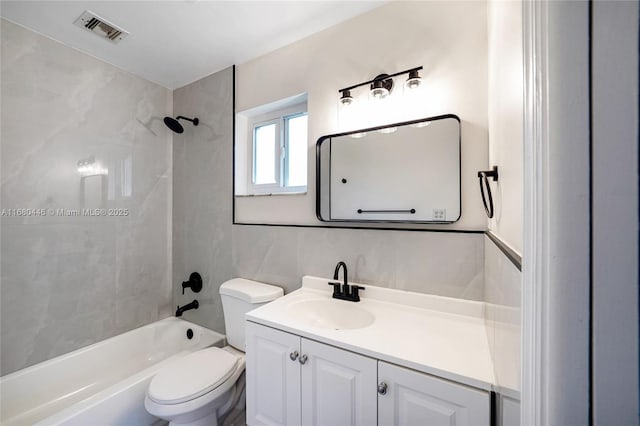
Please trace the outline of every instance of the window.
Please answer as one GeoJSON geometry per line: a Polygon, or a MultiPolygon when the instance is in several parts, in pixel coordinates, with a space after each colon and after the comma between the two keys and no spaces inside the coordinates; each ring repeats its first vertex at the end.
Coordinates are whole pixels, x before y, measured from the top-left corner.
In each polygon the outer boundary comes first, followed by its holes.
{"type": "Polygon", "coordinates": [[[250,164],[251,176],[248,193],[261,194],[295,192],[306,192],[307,175],[308,131],[306,105],[297,105],[299,106],[284,109],[263,115],[257,120],[251,120],[252,131],[251,144],[249,151],[251,155],[250,164]]]}
{"type": "Polygon", "coordinates": [[[276,170],[278,165],[276,161],[278,148],[276,144],[277,135],[279,134],[278,123],[269,123],[256,126],[254,129],[253,144],[253,174],[252,185],[272,185],[277,183],[276,174],[276,170]]]}

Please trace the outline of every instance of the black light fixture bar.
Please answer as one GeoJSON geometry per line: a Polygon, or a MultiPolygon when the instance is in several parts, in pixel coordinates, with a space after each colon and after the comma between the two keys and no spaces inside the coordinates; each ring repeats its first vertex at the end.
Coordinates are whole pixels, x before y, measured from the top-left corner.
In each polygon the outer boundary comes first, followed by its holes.
{"type": "Polygon", "coordinates": [[[385,76],[382,78],[377,77],[371,80],[367,81],[348,87],[338,90],[339,94],[345,91],[350,90],[363,86],[370,84],[378,80],[382,80],[383,81],[400,75],[407,74],[413,71],[418,71],[423,69],[423,66],[413,68],[406,70],[388,75],[380,74],[385,76]]]}

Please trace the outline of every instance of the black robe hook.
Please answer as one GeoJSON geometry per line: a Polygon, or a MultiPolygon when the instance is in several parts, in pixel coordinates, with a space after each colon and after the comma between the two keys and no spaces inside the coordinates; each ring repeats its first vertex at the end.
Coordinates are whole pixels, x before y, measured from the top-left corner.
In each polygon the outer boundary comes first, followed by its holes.
{"type": "Polygon", "coordinates": [[[494,208],[492,195],[491,188],[488,181],[488,178],[491,177],[493,181],[498,181],[498,166],[493,166],[492,170],[486,171],[479,171],[477,175],[479,179],[480,189],[485,210],[488,218],[493,218],[494,214],[494,208]],[[485,186],[486,188],[486,195],[485,192],[485,186]]]}

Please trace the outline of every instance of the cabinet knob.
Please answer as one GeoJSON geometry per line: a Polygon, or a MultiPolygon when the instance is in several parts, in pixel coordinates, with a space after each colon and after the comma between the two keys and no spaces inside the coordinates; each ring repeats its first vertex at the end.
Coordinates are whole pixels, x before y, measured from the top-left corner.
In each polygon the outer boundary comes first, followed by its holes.
{"type": "Polygon", "coordinates": [[[299,363],[303,365],[307,362],[307,358],[308,359],[306,355],[301,355],[299,359],[299,363]]]}
{"type": "Polygon", "coordinates": [[[383,382],[382,382],[378,384],[377,389],[378,393],[382,395],[385,395],[387,392],[387,384],[383,382]]]}
{"type": "Polygon", "coordinates": [[[294,361],[298,358],[299,354],[298,351],[291,352],[289,356],[292,361],[294,361]]]}

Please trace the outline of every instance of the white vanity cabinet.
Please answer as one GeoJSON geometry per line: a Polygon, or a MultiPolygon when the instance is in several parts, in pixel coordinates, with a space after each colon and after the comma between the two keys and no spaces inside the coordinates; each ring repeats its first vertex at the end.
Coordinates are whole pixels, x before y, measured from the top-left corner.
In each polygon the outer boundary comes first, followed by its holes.
{"type": "Polygon", "coordinates": [[[421,425],[475,426],[490,424],[490,393],[451,382],[381,361],[378,361],[379,396],[378,401],[378,426],[421,425]]]}
{"type": "Polygon", "coordinates": [[[247,424],[251,426],[270,425],[339,426],[343,425],[356,426],[392,425],[421,426],[439,425],[464,426],[488,426],[490,422],[490,396],[488,392],[461,385],[362,355],[248,321],[246,325],[247,424]]]}
{"type": "Polygon", "coordinates": [[[246,322],[246,374],[247,424],[252,426],[269,425],[293,426],[299,425],[301,420],[300,389],[300,365],[298,361],[300,346],[300,337],[292,334],[246,322]]]}
{"type": "Polygon", "coordinates": [[[247,409],[247,424],[251,426],[300,425],[334,426],[351,425],[371,426],[377,424],[377,414],[375,409],[377,402],[376,386],[377,372],[377,361],[370,358],[247,321],[246,333],[247,409]]]}

